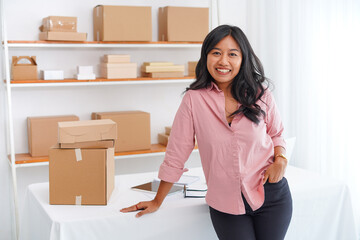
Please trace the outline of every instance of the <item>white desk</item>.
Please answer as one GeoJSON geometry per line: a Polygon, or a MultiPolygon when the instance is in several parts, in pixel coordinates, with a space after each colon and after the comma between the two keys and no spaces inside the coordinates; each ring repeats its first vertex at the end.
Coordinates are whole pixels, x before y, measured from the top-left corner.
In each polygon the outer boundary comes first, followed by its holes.
{"type": "MultiPolygon", "coordinates": [[[[135,213],[120,213],[119,209],[129,206],[140,201],[145,201],[150,199],[149,195],[129,189],[130,187],[153,179],[158,173],[153,173],[122,175],[116,177],[116,188],[107,206],[77,206],[49,205],[48,196],[48,183],[31,184],[28,188],[22,214],[20,240],[32,239],[41,240],[104,239],[108,240],[115,239],[124,239],[128,240],[139,239],[164,239],[181,240],[185,239],[206,240],[217,239],[210,220],[208,207],[203,199],[194,199],[188,198],[184,199],[182,194],[175,194],[167,197],[160,209],[156,212],[139,218],[135,218],[135,213]]],[[[344,239],[349,240],[356,239],[356,234],[353,213],[348,188],[344,185],[336,181],[323,178],[310,172],[289,166],[286,174],[292,192],[294,209],[293,216],[287,235],[286,240],[317,240],[321,239],[332,240],[344,239]]],[[[201,167],[185,173],[189,175],[202,175],[201,167]]]]}

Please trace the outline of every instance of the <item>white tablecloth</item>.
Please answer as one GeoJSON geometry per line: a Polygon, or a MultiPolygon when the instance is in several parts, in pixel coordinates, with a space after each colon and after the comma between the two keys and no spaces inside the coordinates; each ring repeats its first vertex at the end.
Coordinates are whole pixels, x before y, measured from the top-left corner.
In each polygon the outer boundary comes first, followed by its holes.
{"type": "MultiPolygon", "coordinates": [[[[208,207],[203,199],[184,198],[180,192],[166,198],[160,209],[156,212],[139,218],[135,218],[135,213],[122,213],[118,210],[141,201],[151,200],[152,195],[132,190],[129,187],[152,180],[157,177],[157,173],[148,173],[116,176],[116,187],[107,206],[85,206],[49,205],[48,183],[42,183],[29,185],[21,216],[20,235],[20,240],[61,240],[84,239],[88,240],[97,239],[115,240],[124,239],[128,240],[139,239],[182,239],[206,240],[217,239],[210,220],[208,207]]],[[[314,173],[289,166],[286,174],[292,193],[294,210],[292,220],[286,238],[288,240],[325,240],[356,240],[356,233],[351,203],[348,188],[340,182],[330,179],[326,179],[314,173]]],[[[188,171],[186,175],[201,175],[203,180],[201,167],[188,171]]]]}

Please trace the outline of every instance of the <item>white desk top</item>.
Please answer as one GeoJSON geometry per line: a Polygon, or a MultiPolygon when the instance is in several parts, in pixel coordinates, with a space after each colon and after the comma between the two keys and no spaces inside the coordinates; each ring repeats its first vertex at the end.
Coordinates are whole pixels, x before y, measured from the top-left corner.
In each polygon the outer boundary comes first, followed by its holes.
{"type": "MultiPolygon", "coordinates": [[[[160,209],[156,212],[139,218],[135,218],[136,212],[128,213],[118,212],[121,208],[126,207],[141,201],[151,200],[153,196],[148,194],[131,190],[130,187],[150,181],[157,177],[157,172],[115,176],[116,187],[107,206],[49,205],[48,183],[31,184],[28,189],[22,214],[20,240],[33,239],[67,240],[76,239],[171,239],[197,239],[217,239],[210,220],[209,211],[204,199],[184,198],[182,193],[177,193],[166,198],[160,209]]],[[[294,212],[286,239],[290,240],[297,239],[315,240],[324,239],[328,240],[349,239],[356,239],[356,233],[351,203],[348,188],[343,184],[331,179],[325,179],[314,173],[289,166],[286,174],[293,197],[294,212]]],[[[185,175],[199,175],[204,183],[203,174],[201,168],[190,169],[185,175]]]]}

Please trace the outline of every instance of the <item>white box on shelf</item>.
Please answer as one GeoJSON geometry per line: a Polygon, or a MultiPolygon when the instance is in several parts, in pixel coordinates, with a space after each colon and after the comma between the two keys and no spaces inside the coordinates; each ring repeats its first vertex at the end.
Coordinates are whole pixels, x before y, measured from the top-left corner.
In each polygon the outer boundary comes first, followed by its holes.
{"type": "Polygon", "coordinates": [[[41,78],[44,80],[64,80],[64,71],[62,70],[41,70],[41,78]]]}
{"type": "Polygon", "coordinates": [[[95,74],[91,73],[93,74],[76,74],[76,79],[79,80],[92,80],[96,79],[96,78],[95,74]]]}
{"type": "Polygon", "coordinates": [[[81,75],[89,75],[93,74],[93,66],[77,66],[77,73],[81,75]]]}

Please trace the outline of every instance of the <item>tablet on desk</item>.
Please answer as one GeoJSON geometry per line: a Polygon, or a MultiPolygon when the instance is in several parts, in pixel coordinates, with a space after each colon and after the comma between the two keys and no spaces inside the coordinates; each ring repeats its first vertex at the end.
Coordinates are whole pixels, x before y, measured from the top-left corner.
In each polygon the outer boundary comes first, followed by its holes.
{"type": "MultiPolygon", "coordinates": [[[[155,180],[151,182],[147,182],[147,183],[132,187],[131,189],[145,192],[150,193],[157,193],[158,187],[159,189],[160,181],[157,181],[155,180]]],[[[174,184],[170,190],[168,194],[169,195],[178,192],[183,192],[184,190],[184,186],[182,185],[176,185],[174,184]]]]}

